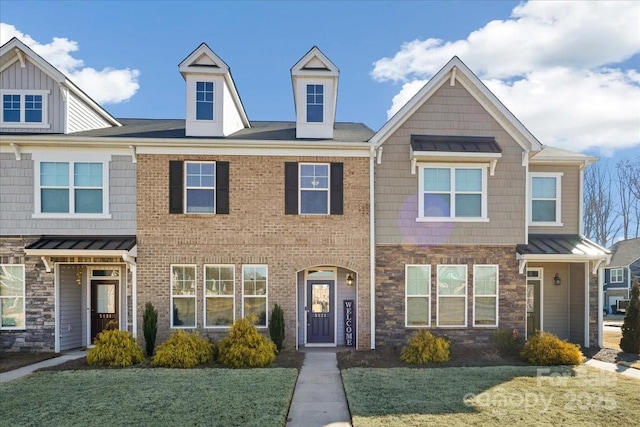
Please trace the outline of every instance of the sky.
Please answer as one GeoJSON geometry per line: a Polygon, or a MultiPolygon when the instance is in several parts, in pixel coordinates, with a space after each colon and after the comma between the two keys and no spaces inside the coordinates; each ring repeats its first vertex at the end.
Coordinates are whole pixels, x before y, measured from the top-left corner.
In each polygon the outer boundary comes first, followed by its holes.
{"type": "Polygon", "coordinates": [[[0,44],[16,36],[59,69],[117,118],[185,118],[185,84],[177,65],[203,41],[228,64],[250,120],[295,121],[290,69],[312,46],[318,46],[340,69],[337,121],[362,122],[376,131],[456,54],[542,143],[601,157],[612,165],[619,159],[640,158],[640,2],[622,1],[421,1],[317,1],[246,1],[224,2],[202,1],[58,1],[2,0],[0,4],[0,44]]]}

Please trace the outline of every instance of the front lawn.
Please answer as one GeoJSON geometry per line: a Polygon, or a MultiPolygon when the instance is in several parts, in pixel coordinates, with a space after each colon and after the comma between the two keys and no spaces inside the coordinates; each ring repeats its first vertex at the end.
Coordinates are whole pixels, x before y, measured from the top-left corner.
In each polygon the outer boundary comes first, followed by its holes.
{"type": "Polygon", "coordinates": [[[296,369],[271,368],[267,369],[197,369],[193,370],[169,369],[109,369],[82,371],[39,372],[30,376],[0,385],[0,425],[100,426],[113,425],[144,426],[177,425],[248,426],[284,426],[297,376],[296,369]]]}
{"type": "Polygon", "coordinates": [[[450,426],[491,425],[633,425],[637,423],[638,397],[640,393],[640,381],[619,375],[582,366],[574,368],[566,367],[542,368],[527,366],[501,366],[497,367],[471,367],[416,369],[403,368],[385,369],[354,368],[341,371],[354,426],[408,426],[445,425],[450,426]]]}

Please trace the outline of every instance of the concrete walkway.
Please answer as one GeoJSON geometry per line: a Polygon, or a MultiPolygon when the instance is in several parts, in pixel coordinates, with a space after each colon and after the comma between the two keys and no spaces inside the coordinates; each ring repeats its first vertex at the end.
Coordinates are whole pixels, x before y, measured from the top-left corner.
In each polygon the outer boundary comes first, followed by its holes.
{"type": "Polygon", "coordinates": [[[593,359],[589,359],[585,364],[585,365],[600,369],[618,373],[634,379],[640,380],[640,370],[616,364],[601,361],[593,359]]]}
{"type": "Polygon", "coordinates": [[[350,415],[340,373],[337,366],[337,359],[334,348],[329,351],[322,349],[306,349],[303,366],[298,377],[288,416],[287,427],[347,427],[351,426],[350,415]]]}
{"type": "Polygon", "coordinates": [[[71,360],[80,359],[78,358],[86,357],[86,351],[75,350],[77,351],[64,352],[61,356],[46,360],[10,371],[4,373],[0,373],[0,383],[4,383],[12,380],[26,376],[41,368],[53,366],[61,364],[71,360]]]}

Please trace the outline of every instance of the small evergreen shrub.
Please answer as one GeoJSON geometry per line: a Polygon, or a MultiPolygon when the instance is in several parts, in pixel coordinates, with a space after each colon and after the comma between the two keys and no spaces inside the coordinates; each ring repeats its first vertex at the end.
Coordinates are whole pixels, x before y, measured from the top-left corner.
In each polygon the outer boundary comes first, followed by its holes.
{"type": "Polygon", "coordinates": [[[275,360],[276,350],[276,346],[272,341],[260,334],[254,325],[254,315],[236,320],[230,329],[228,336],[219,341],[218,347],[219,351],[219,362],[229,367],[236,368],[261,367],[267,366],[275,360]]]}
{"type": "Polygon", "coordinates": [[[271,339],[275,344],[277,349],[278,354],[282,350],[282,346],[284,341],[285,335],[284,313],[281,307],[277,304],[275,304],[272,311],[270,320],[269,325],[269,331],[271,339]]]}
{"type": "Polygon", "coordinates": [[[632,287],[631,292],[631,296],[625,315],[622,327],[621,326],[622,336],[620,346],[624,352],[636,354],[640,354],[640,279],[636,279],[636,283],[632,287]]]}
{"type": "Polygon", "coordinates": [[[499,329],[492,335],[492,340],[497,350],[502,356],[517,355],[521,351],[524,341],[519,334],[517,329],[510,330],[506,329],[499,329]]]}
{"type": "Polygon", "coordinates": [[[450,343],[447,338],[434,336],[428,331],[423,329],[416,332],[408,341],[406,346],[402,349],[401,358],[404,362],[414,364],[439,363],[445,362],[450,360],[450,343]]]}
{"type": "Polygon", "coordinates": [[[152,356],[155,345],[156,338],[157,332],[157,322],[158,314],[152,303],[147,302],[143,314],[143,332],[145,340],[146,353],[148,357],[152,356]]]}
{"type": "Polygon", "coordinates": [[[94,341],[95,347],[88,349],[87,354],[87,364],[110,367],[126,367],[144,361],[144,356],[141,347],[137,344],[130,332],[113,329],[107,329],[99,333],[94,341]]]}
{"type": "Polygon", "coordinates": [[[190,368],[210,361],[214,355],[214,345],[208,340],[200,336],[197,331],[190,333],[183,330],[177,330],[171,334],[168,340],[160,345],[152,359],[152,365],[173,368],[190,368]]]}
{"type": "Polygon", "coordinates": [[[556,365],[580,365],[583,361],[584,357],[578,345],[570,343],[565,340],[562,340],[553,334],[545,332],[538,332],[528,340],[521,353],[524,360],[533,365],[545,366],[556,365]]]}

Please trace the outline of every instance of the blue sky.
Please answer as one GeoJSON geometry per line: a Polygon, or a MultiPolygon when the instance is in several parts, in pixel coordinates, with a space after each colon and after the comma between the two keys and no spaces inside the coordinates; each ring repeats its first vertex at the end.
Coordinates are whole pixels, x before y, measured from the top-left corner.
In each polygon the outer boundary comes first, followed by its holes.
{"type": "Polygon", "coordinates": [[[15,35],[25,39],[32,48],[66,73],[116,117],[181,118],[185,115],[184,82],[178,71],[178,63],[204,40],[229,66],[250,120],[295,120],[289,69],[315,44],[340,68],[337,120],[363,122],[375,130],[455,54],[459,56],[542,142],[565,148],[616,158],[640,156],[640,12],[635,2],[545,2],[523,3],[511,1],[349,2],[274,2],[66,1],[26,1],[2,0],[0,43],[15,35]]]}

